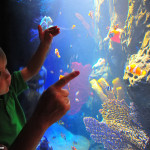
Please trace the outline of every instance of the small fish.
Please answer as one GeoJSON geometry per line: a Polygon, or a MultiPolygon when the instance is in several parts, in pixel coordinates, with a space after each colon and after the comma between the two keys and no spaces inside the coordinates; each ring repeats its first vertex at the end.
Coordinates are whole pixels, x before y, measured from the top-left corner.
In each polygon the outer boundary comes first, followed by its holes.
{"type": "Polygon", "coordinates": [[[59,59],[61,57],[57,48],[55,49],[55,53],[59,59]]]}
{"type": "Polygon", "coordinates": [[[60,70],[61,74],[63,71],[61,68],[60,70]]]}
{"type": "Polygon", "coordinates": [[[68,88],[70,91],[70,81],[68,84],[68,88]]]}
{"type": "Polygon", "coordinates": [[[72,146],[72,150],[77,150],[75,146],[72,146]]]}
{"type": "Polygon", "coordinates": [[[139,76],[142,75],[144,76],[148,73],[144,70],[141,70],[140,66],[139,68],[138,65],[134,64],[131,65],[127,66],[126,71],[127,69],[130,73],[135,74],[139,76]]]}
{"type": "Polygon", "coordinates": [[[76,100],[74,101],[79,102],[79,99],[77,98],[74,99],[76,100]]]}
{"type": "Polygon", "coordinates": [[[67,64],[67,68],[69,68],[69,64],[67,64]]]}
{"type": "Polygon", "coordinates": [[[103,109],[99,109],[99,113],[102,113],[103,109]]]}
{"type": "Polygon", "coordinates": [[[77,97],[79,95],[79,91],[78,90],[75,94],[77,97]]]}
{"type": "Polygon", "coordinates": [[[93,19],[94,18],[93,13],[93,11],[89,11],[88,16],[92,17],[90,18],[93,19]]]}
{"type": "Polygon", "coordinates": [[[64,122],[61,120],[60,120],[56,122],[60,125],[64,125],[64,122]]]}
{"type": "Polygon", "coordinates": [[[77,25],[72,25],[72,29],[74,29],[76,26],[77,25]]]}
{"type": "Polygon", "coordinates": [[[99,117],[97,114],[96,116],[97,120],[99,117]]]}
{"type": "Polygon", "coordinates": [[[106,89],[108,91],[112,91],[112,87],[111,86],[107,86],[106,89]]]}
{"type": "Polygon", "coordinates": [[[52,74],[54,74],[54,71],[52,70],[49,72],[52,74]]]}
{"type": "Polygon", "coordinates": [[[64,75],[60,75],[59,78],[59,80],[64,77],[64,75]]]}

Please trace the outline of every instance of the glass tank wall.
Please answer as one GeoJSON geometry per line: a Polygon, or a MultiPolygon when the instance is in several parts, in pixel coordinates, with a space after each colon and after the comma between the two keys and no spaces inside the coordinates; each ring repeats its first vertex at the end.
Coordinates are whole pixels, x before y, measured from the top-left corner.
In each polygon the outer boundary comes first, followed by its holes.
{"type": "Polygon", "coordinates": [[[71,106],[70,111],[57,122],[47,129],[36,150],[117,150],[149,150],[150,118],[150,39],[150,0],[10,0],[1,2],[4,7],[1,19],[1,46],[4,50],[8,58],[8,69],[12,72],[26,66],[30,59],[37,49],[39,42],[37,25],[41,25],[43,30],[56,25],[60,28],[60,34],[54,37],[49,52],[43,65],[39,73],[32,79],[28,82],[29,90],[25,91],[20,97],[22,106],[28,120],[29,119],[35,107],[42,92],[61,78],[74,70],[80,70],[80,75],[68,83],[65,87],[69,92],[69,97],[71,106]]]}

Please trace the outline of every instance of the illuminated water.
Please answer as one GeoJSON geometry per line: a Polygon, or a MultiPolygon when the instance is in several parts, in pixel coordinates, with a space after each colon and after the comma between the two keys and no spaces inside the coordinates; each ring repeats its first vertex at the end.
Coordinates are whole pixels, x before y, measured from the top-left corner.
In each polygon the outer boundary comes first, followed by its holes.
{"type": "MultiPolygon", "coordinates": [[[[124,0],[120,6],[121,1],[105,0],[11,0],[5,3],[7,7],[5,13],[5,17],[12,16],[7,20],[3,20],[6,24],[6,28],[11,30],[6,32],[11,40],[7,37],[3,38],[9,43],[6,47],[8,56],[10,70],[15,70],[22,66],[26,65],[39,44],[37,27],[40,23],[44,29],[56,25],[60,28],[60,34],[53,39],[52,45],[39,75],[29,82],[31,90],[24,93],[25,98],[25,102],[22,102],[27,118],[30,116],[41,93],[47,88],[58,80],[60,75],[64,75],[66,73],[70,73],[73,69],[81,72],[80,76],[65,87],[70,91],[71,110],[59,121],[49,128],[44,135],[41,141],[45,139],[45,143],[54,150],[81,150],[145,150],[149,137],[149,127],[148,122],[141,124],[141,120],[138,117],[138,113],[134,104],[141,105],[133,100],[131,95],[129,96],[128,86],[124,82],[123,78],[126,71],[132,75],[131,71],[126,69],[127,57],[132,52],[125,52],[122,46],[125,47],[121,41],[121,36],[116,35],[122,33],[125,26],[129,9],[128,6],[128,0],[124,0]],[[59,52],[60,58],[54,53],[57,48],[59,52]],[[12,57],[15,50],[16,56],[15,62],[12,57]],[[115,12],[119,16],[117,19],[115,12]],[[33,85],[38,85],[35,89],[33,85]],[[33,102],[29,101],[34,98],[33,102]],[[115,39],[111,38],[115,36],[115,39]]],[[[134,49],[137,53],[141,45],[135,45],[134,49]]],[[[42,148],[38,147],[38,150],[42,150],[42,148]]]]}

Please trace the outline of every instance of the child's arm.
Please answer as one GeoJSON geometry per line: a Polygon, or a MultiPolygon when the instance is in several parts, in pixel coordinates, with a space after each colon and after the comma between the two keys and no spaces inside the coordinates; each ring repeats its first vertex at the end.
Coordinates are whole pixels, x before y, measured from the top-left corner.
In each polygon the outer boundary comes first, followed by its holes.
{"type": "Polygon", "coordinates": [[[53,38],[55,36],[58,34],[59,34],[60,30],[57,26],[52,27],[47,29],[44,31],[42,31],[42,28],[39,24],[38,28],[40,41],[40,44],[36,52],[32,57],[30,61],[27,66],[23,69],[21,71],[22,76],[24,80],[24,81],[28,81],[30,79],[35,75],[37,74],[43,64],[43,63],[45,59],[50,46],[53,38]]]}

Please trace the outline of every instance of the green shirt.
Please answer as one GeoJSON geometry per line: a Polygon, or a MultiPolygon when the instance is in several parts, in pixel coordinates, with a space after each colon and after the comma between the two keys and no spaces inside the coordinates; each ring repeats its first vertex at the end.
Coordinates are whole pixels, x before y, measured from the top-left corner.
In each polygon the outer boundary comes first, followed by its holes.
{"type": "Polygon", "coordinates": [[[24,90],[28,88],[27,84],[26,83],[23,79],[20,71],[18,71],[13,73],[11,83],[10,88],[8,93],[0,97],[0,144],[2,144],[8,147],[9,148],[25,124],[26,123],[26,119],[23,111],[20,104],[18,99],[18,95],[24,90]]]}

